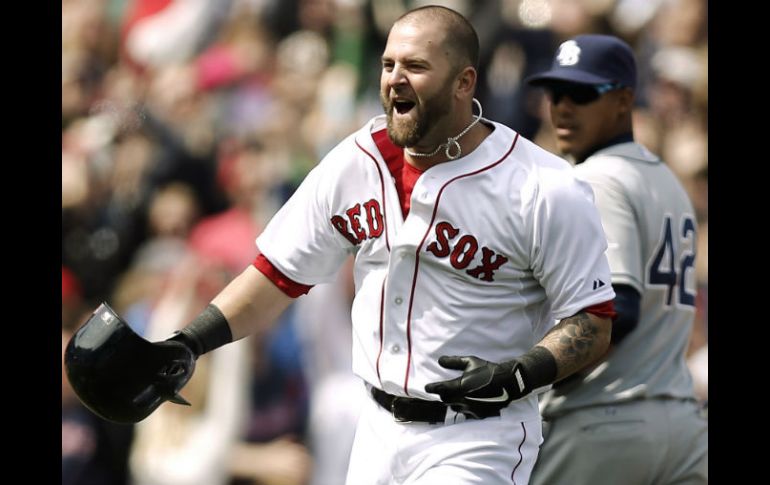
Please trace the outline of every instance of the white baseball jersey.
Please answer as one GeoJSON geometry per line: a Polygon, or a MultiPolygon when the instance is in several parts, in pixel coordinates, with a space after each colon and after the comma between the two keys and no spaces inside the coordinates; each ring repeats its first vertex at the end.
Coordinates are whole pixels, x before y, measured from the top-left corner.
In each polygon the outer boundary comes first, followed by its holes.
{"type": "Polygon", "coordinates": [[[608,241],[607,255],[612,273],[612,283],[630,285],[641,294],[640,317],[637,326],[613,351],[609,358],[582,380],[576,381],[550,392],[543,408],[546,416],[585,406],[654,397],[687,398],[693,397],[692,379],[686,365],[685,356],[694,316],[695,300],[695,281],[696,221],[689,197],[673,172],[656,156],[639,144],[629,142],[612,146],[599,151],[575,167],[577,175],[592,185],[608,241]]]}
{"type": "MultiPolygon", "coordinates": [[[[604,235],[589,185],[575,178],[572,166],[498,123],[486,121],[494,130],[473,152],[457,160],[432,166],[419,177],[412,191],[408,216],[403,216],[395,183],[382,152],[398,149],[383,136],[385,117],[377,116],[334,148],[309,174],[289,201],[279,210],[256,241],[261,253],[282,275],[296,283],[311,285],[331,281],[348,254],[355,254],[355,297],[352,308],[353,334],[352,370],[368,383],[391,394],[439,401],[439,396],[424,392],[425,384],[457,377],[461,372],[444,369],[437,364],[441,355],[474,355],[493,362],[507,361],[528,351],[558,319],[566,318],[586,307],[613,299],[604,235]]],[[[524,419],[538,417],[537,399],[533,396],[513,404],[524,419]]]]}

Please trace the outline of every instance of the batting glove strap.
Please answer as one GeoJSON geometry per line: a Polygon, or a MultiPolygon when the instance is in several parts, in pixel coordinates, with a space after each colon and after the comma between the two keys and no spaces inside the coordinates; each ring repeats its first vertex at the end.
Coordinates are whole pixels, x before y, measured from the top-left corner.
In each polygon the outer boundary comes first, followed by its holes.
{"type": "Polygon", "coordinates": [[[525,395],[531,392],[535,389],[551,384],[555,381],[557,374],[557,363],[552,353],[544,347],[537,346],[515,360],[516,364],[512,371],[513,385],[525,395]]]}

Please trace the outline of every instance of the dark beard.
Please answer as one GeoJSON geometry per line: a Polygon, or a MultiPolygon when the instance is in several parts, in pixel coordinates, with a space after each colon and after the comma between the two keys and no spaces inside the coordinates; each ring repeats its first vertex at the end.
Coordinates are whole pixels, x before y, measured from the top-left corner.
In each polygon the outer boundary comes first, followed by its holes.
{"type": "Polygon", "coordinates": [[[381,100],[387,119],[387,133],[392,142],[399,147],[411,147],[417,144],[438,121],[450,113],[450,92],[453,79],[451,76],[437,94],[421,104],[416,104],[413,109],[417,112],[416,121],[396,126],[393,120],[394,107],[390,99],[381,94],[381,100]]]}
{"type": "Polygon", "coordinates": [[[387,132],[389,137],[394,144],[400,147],[407,147],[415,145],[425,134],[427,130],[427,124],[423,122],[424,118],[418,111],[418,117],[416,123],[411,123],[404,129],[397,129],[394,125],[392,117],[393,108],[391,107],[387,112],[387,132]]]}

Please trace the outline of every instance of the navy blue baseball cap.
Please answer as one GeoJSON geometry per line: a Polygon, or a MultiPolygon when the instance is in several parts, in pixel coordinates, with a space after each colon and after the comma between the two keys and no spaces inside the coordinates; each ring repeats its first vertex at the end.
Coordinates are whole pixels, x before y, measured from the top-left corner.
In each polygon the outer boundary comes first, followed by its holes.
{"type": "Polygon", "coordinates": [[[577,36],[562,43],[557,51],[550,70],[528,77],[526,82],[534,86],[542,86],[554,81],[563,81],[595,85],[611,83],[618,83],[626,87],[635,88],[636,84],[636,65],[633,52],[625,42],[615,36],[591,34],[577,36]]]}

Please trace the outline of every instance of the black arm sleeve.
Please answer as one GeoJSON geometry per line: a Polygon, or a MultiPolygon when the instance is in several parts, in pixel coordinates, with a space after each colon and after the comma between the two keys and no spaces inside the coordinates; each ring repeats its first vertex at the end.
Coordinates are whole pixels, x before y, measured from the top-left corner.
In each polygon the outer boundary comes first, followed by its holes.
{"type": "Polygon", "coordinates": [[[170,337],[169,340],[179,341],[188,346],[197,357],[205,353],[232,342],[232,334],[226,318],[218,308],[210,303],[207,308],[187,326],[180,331],[170,337]]]}
{"type": "Polygon", "coordinates": [[[640,311],[641,296],[637,290],[630,286],[621,284],[612,286],[616,294],[614,305],[617,316],[613,323],[611,338],[611,343],[615,345],[619,344],[629,333],[635,329],[639,321],[640,311]]]}

